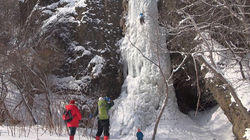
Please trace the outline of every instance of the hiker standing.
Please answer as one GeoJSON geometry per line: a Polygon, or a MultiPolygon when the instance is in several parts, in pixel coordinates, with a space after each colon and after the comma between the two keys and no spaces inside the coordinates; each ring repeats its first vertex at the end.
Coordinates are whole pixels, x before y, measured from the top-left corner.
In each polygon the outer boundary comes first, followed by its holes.
{"type": "Polygon", "coordinates": [[[137,140],[143,140],[143,136],[144,136],[140,129],[139,128],[136,134],[137,140]]]}
{"type": "Polygon", "coordinates": [[[74,140],[74,136],[76,132],[76,130],[79,125],[79,119],[80,121],[82,117],[80,112],[78,108],[75,104],[75,100],[70,100],[69,104],[65,106],[65,108],[67,113],[66,117],[64,113],[63,118],[67,123],[67,127],[69,127],[70,131],[69,136],[70,134],[70,140],[74,140]],[[65,120],[65,116],[66,118],[68,120],[65,120]]]}
{"type": "Polygon", "coordinates": [[[105,97],[100,97],[99,99],[97,108],[95,113],[94,116],[97,116],[98,114],[98,130],[96,134],[96,140],[100,140],[100,135],[101,137],[103,130],[104,132],[104,140],[108,140],[109,138],[109,126],[110,128],[109,117],[108,112],[110,108],[114,105],[114,102],[109,99],[111,98],[105,97]]]}

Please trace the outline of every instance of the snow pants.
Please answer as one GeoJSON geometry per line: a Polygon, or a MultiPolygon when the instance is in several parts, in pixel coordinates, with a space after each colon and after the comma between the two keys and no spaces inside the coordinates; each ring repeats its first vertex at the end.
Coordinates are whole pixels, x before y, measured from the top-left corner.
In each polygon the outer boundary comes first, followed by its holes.
{"type": "Polygon", "coordinates": [[[100,136],[99,137],[101,136],[103,131],[104,131],[104,136],[109,136],[109,130],[110,124],[109,123],[109,119],[105,120],[98,120],[98,130],[96,134],[96,136],[100,136]]]}
{"type": "Polygon", "coordinates": [[[70,131],[70,135],[69,133],[70,136],[74,136],[76,132],[76,127],[69,127],[70,131]]]}

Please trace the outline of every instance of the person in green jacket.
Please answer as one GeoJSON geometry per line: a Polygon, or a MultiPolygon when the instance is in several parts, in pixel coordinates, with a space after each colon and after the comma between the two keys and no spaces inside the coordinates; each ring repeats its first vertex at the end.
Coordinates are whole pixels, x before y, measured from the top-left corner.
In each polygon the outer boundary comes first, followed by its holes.
{"type": "Polygon", "coordinates": [[[94,116],[97,116],[98,114],[98,130],[96,134],[96,140],[100,140],[100,135],[101,137],[103,130],[104,132],[104,140],[108,140],[109,138],[109,127],[110,127],[108,111],[114,104],[114,102],[109,99],[111,98],[105,97],[100,97],[99,99],[97,108],[95,113],[94,116]]]}

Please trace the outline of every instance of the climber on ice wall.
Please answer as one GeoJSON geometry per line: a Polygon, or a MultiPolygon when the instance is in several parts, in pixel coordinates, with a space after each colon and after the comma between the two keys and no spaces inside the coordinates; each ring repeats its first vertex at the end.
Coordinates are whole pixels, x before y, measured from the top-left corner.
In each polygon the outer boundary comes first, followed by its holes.
{"type": "Polygon", "coordinates": [[[141,25],[145,23],[145,20],[144,22],[145,18],[143,14],[144,13],[140,13],[139,17],[140,21],[140,23],[141,25]]]}

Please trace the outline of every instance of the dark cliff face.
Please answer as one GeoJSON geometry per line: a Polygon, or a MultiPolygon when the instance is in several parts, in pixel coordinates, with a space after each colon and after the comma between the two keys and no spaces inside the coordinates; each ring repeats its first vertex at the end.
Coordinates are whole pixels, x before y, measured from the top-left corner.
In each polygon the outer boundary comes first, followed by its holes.
{"type": "Polygon", "coordinates": [[[23,45],[27,48],[35,50],[37,52],[32,54],[32,65],[47,74],[56,76],[59,80],[67,77],[71,77],[71,82],[77,84],[78,89],[64,87],[55,83],[52,86],[52,92],[61,94],[84,95],[96,98],[101,95],[107,95],[114,99],[118,97],[120,93],[121,86],[123,82],[123,77],[121,72],[122,66],[120,63],[119,48],[116,43],[122,38],[121,29],[119,25],[122,11],[121,5],[122,1],[102,0],[94,1],[90,0],[83,1],[61,2],[58,0],[51,0],[43,1],[31,0],[24,3],[20,2],[22,31],[20,39],[23,45]],[[29,38],[28,42],[25,38],[29,38]]]}
{"type": "Polygon", "coordinates": [[[77,50],[77,51],[70,49],[67,50],[68,59],[75,60],[75,61],[65,63],[60,69],[59,75],[66,75],[64,76],[74,75],[77,80],[84,76],[89,76],[88,85],[83,87],[81,92],[84,94],[91,95],[95,94],[95,96],[103,95],[107,95],[113,98],[117,98],[120,92],[120,88],[123,81],[121,71],[122,68],[119,62],[120,57],[119,55],[117,43],[121,38],[121,28],[119,27],[119,23],[121,12],[121,2],[117,1],[87,1],[86,4],[87,6],[83,8],[79,7],[76,8],[77,15],[76,18],[81,20],[81,23],[74,27],[73,32],[74,30],[73,37],[77,43],[76,46],[81,46],[86,49],[82,52],[82,50],[77,50]],[[96,75],[92,72],[94,67],[98,64],[91,63],[91,66],[89,62],[96,56],[98,56],[104,59],[102,70],[102,72],[100,75],[96,75]],[[88,55],[82,55],[87,52],[90,54],[88,55]]]}
{"type": "Polygon", "coordinates": [[[26,103],[18,106],[25,109],[24,113],[34,119],[31,123],[27,118],[20,119],[18,109],[11,114],[7,111],[13,109],[12,106],[6,105],[5,98],[9,93],[6,85],[5,96],[1,96],[0,103],[0,107],[4,108],[4,115],[0,118],[0,122],[4,122],[9,118],[15,124],[22,122],[26,124],[32,123],[35,124],[37,119],[39,124],[49,125],[53,124],[53,117],[59,119],[61,108],[69,99],[75,99],[77,104],[86,116],[93,111],[97,99],[101,96],[108,96],[115,100],[120,94],[123,81],[122,68],[120,58],[118,42],[122,37],[122,30],[120,27],[120,20],[122,12],[122,1],[104,0],[27,0],[21,1],[7,0],[0,2],[1,20],[0,44],[1,62],[1,74],[4,73],[9,79],[4,79],[2,74],[0,78],[9,82],[20,92],[15,92],[16,96],[13,96],[13,106],[15,106],[17,101],[26,103]],[[33,113],[32,110],[39,110],[40,114],[33,113]],[[48,122],[43,122],[45,117],[50,119],[48,122]],[[58,110],[51,110],[51,108],[58,108],[58,110]]]}

